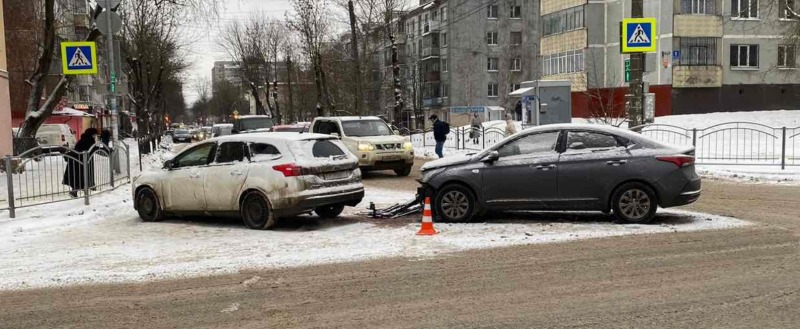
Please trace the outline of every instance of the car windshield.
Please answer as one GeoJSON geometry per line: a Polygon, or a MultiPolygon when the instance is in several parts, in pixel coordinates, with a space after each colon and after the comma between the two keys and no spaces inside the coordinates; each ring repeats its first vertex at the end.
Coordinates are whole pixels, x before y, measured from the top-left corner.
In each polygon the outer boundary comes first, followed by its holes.
{"type": "Polygon", "coordinates": [[[260,129],[269,128],[273,127],[273,122],[271,118],[247,118],[245,119],[241,119],[241,130],[253,130],[260,129]]]}
{"type": "Polygon", "coordinates": [[[377,120],[362,120],[358,121],[343,121],[342,124],[345,136],[359,137],[366,136],[379,136],[392,135],[393,133],[383,121],[377,120]]]}
{"type": "Polygon", "coordinates": [[[180,129],[176,130],[175,129],[175,134],[188,134],[190,133],[186,130],[180,129]]]}

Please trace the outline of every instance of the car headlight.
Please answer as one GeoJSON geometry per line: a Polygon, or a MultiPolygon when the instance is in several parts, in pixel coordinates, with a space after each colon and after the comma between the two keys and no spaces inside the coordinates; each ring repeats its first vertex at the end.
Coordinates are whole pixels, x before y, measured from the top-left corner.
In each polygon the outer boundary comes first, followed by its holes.
{"type": "Polygon", "coordinates": [[[363,152],[372,151],[376,148],[372,145],[372,144],[364,142],[359,142],[358,145],[358,150],[363,152]]]}
{"type": "Polygon", "coordinates": [[[413,144],[410,142],[404,142],[403,144],[403,148],[408,151],[414,150],[413,149],[413,144]]]}

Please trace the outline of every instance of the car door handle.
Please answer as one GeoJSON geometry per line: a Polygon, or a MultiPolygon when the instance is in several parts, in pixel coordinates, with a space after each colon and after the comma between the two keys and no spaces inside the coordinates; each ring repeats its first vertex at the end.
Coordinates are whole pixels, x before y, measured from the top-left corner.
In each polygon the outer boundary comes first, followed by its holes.
{"type": "Polygon", "coordinates": [[[233,176],[240,176],[244,174],[239,170],[234,170],[230,172],[230,175],[233,176]]]}
{"type": "Polygon", "coordinates": [[[537,170],[541,170],[545,171],[556,168],[556,166],[552,164],[548,165],[538,165],[534,168],[537,170]]]}
{"type": "Polygon", "coordinates": [[[199,178],[200,176],[200,174],[195,172],[191,172],[193,173],[189,173],[189,178],[199,178]]]}
{"type": "Polygon", "coordinates": [[[618,166],[623,165],[627,163],[627,160],[617,160],[613,161],[607,161],[606,163],[607,165],[618,166]]]}

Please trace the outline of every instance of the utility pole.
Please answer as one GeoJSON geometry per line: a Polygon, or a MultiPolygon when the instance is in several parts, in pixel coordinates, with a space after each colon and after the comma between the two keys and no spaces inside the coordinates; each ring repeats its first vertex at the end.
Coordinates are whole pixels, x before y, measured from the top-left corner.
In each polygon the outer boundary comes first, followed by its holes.
{"type": "MultiPolygon", "coordinates": [[[[119,141],[118,122],[118,114],[115,83],[116,85],[116,74],[114,70],[114,58],[113,33],[106,33],[106,40],[109,81],[109,93],[111,112],[111,120],[112,136],[114,141],[119,141]]],[[[110,29],[112,25],[111,8],[111,0],[105,0],[105,5],[104,10],[108,10],[108,15],[106,15],[106,22],[110,29]]]]}
{"type": "Polygon", "coordinates": [[[348,4],[351,32],[351,50],[355,65],[354,80],[356,86],[355,91],[355,99],[354,110],[357,115],[361,115],[361,104],[363,101],[361,81],[360,61],[359,58],[357,41],[356,20],[354,12],[353,0],[349,0],[348,4]]]}
{"type": "MultiPolygon", "coordinates": [[[[291,76],[292,74],[292,64],[291,57],[287,55],[286,59],[287,73],[287,84],[288,102],[288,106],[287,110],[290,115],[290,121],[298,117],[294,112],[293,103],[293,92],[291,76]]],[[[301,119],[297,121],[302,121],[301,119]]]]}
{"type": "MultiPolygon", "coordinates": [[[[643,92],[643,75],[645,60],[645,53],[632,53],[630,56],[630,92],[632,96],[629,100],[628,108],[629,126],[633,127],[643,124],[644,93],[643,92]]],[[[631,18],[643,18],[643,0],[632,0],[631,18]]]]}

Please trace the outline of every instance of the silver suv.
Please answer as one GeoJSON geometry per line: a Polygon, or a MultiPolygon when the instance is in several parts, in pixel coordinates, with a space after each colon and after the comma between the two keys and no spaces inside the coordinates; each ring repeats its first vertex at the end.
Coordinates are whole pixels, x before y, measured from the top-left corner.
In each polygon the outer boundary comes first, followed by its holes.
{"type": "Polygon", "coordinates": [[[413,146],[407,138],[396,134],[382,119],[372,116],[343,116],[341,117],[318,117],[311,123],[311,132],[337,136],[358,159],[360,168],[365,171],[376,170],[393,170],[398,176],[408,176],[412,169],[414,158],[413,146]]]}

